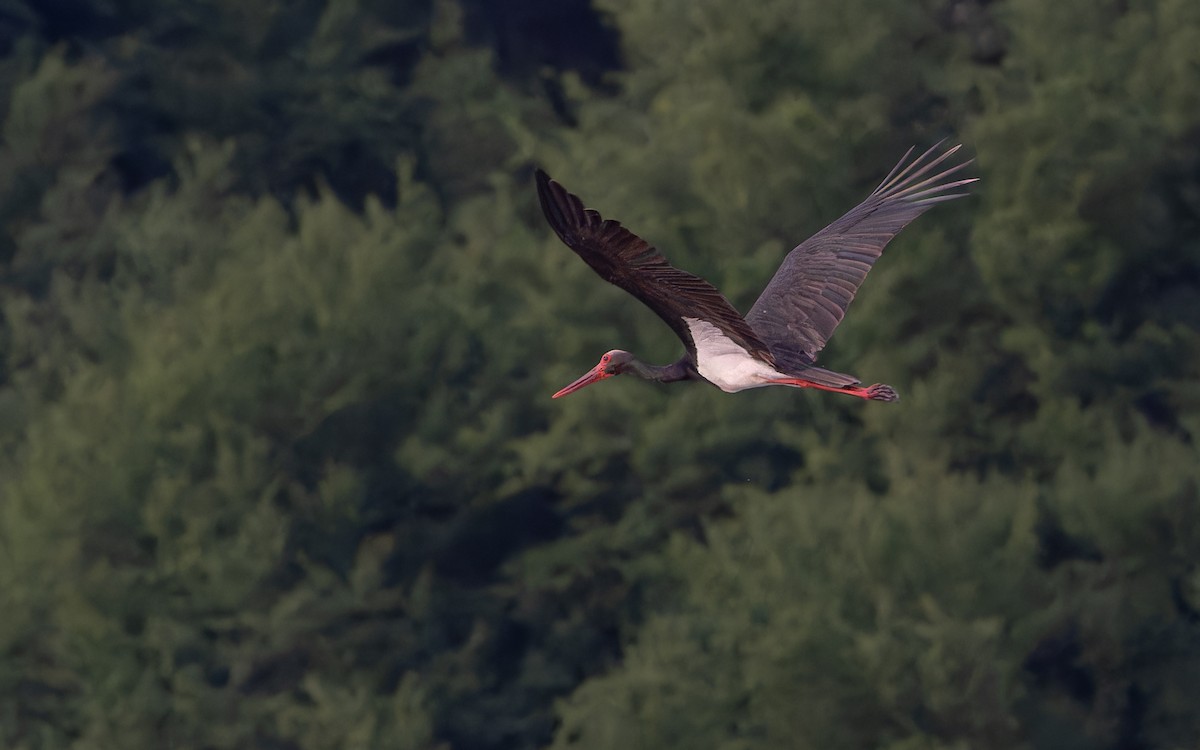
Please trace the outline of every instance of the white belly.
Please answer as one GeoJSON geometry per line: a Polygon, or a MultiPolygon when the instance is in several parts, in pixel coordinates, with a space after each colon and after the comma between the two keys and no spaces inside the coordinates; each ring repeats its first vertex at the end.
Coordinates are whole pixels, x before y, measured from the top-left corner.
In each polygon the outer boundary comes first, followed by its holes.
{"type": "Polygon", "coordinates": [[[696,368],[701,376],[722,390],[731,393],[751,388],[762,387],[783,376],[767,364],[750,356],[746,350],[736,344],[717,327],[705,321],[691,318],[683,318],[689,327],[696,350],[696,368]]]}

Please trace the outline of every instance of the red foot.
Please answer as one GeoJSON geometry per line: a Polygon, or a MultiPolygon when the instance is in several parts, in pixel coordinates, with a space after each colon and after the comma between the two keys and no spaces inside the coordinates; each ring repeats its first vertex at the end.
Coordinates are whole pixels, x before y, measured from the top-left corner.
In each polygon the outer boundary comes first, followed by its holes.
{"type": "Polygon", "coordinates": [[[803,388],[810,388],[855,396],[860,398],[888,402],[898,401],[899,397],[895,390],[889,385],[877,383],[867,387],[853,386],[838,387],[825,385],[802,379],[780,379],[772,381],[777,384],[803,388]]]}
{"type": "Polygon", "coordinates": [[[870,386],[865,389],[866,394],[865,398],[887,402],[894,402],[899,400],[899,396],[896,392],[890,385],[877,383],[870,386]]]}

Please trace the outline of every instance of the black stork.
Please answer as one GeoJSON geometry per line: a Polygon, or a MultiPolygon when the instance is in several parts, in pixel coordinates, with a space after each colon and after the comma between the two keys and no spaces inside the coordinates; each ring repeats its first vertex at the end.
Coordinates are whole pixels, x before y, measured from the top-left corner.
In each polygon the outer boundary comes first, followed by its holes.
{"type": "Polygon", "coordinates": [[[537,190],[544,215],[559,238],[606,280],[630,293],[659,315],[683,341],[687,353],[672,365],[660,366],[645,364],[626,351],[616,349],[606,352],[594,368],[553,395],[555,399],[624,372],[663,383],[702,378],[728,393],[771,385],[821,389],[879,401],[897,401],[895,389],[885,383],[862,387],[859,378],[814,366],[818,354],[832,335],[865,278],[889,241],[904,227],[935,204],[968,195],[958,189],[978,179],[947,179],[971,163],[971,159],[934,172],[962,147],[957,145],[937,155],[941,142],[910,162],[912,147],[865,201],[792,250],[746,316],[742,316],[718,290],[701,278],[672,267],[654,247],[613,220],[606,220],[541,170],[536,171],[537,190]]]}

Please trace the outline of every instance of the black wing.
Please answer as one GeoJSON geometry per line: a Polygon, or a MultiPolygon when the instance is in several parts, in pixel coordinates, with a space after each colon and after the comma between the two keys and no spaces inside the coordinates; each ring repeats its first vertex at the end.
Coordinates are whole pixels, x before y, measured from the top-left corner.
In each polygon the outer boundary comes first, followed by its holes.
{"type": "Polygon", "coordinates": [[[543,211],[549,223],[561,240],[576,253],[603,278],[639,299],[662,318],[682,340],[694,359],[695,347],[685,317],[703,320],[715,325],[733,341],[759,359],[773,364],[771,352],[741,315],[717,289],[701,278],[672,267],[654,247],[613,220],[605,220],[594,210],[585,208],[580,200],[539,169],[536,173],[537,190],[543,211]]]}
{"type": "Polygon", "coordinates": [[[813,363],[842,319],[857,290],[889,241],[906,225],[937,203],[965,196],[966,192],[947,192],[978,180],[975,178],[946,181],[949,177],[972,162],[968,160],[925,177],[961,148],[956,146],[933,158],[941,142],[908,164],[911,148],[868,199],[791,251],[745,318],[757,334],[770,347],[782,369],[794,369],[813,363]]]}

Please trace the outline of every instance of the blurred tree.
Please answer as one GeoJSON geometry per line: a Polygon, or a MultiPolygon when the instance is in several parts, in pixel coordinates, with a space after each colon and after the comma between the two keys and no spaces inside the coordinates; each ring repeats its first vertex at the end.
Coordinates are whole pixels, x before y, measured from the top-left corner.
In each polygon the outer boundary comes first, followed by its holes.
{"type": "Polygon", "coordinates": [[[681,593],[640,627],[620,669],[584,684],[562,707],[556,747],[589,748],[650,747],[995,747],[1184,747],[1200,730],[1189,696],[1195,696],[1200,622],[1196,616],[1197,468],[1190,448],[1144,428],[1129,442],[1110,430],[1102,441],[1115,460],[1098,473],[1068,463],[1051,484],[947,475],[923,457],[889,449],[890,491],[878,497],[854,481],[770,494],[754,489],[729,489],[740,511],[735,519],[707,525],[703,546],[682,537],[673,541],[665,571],[681,593]],[[1067,537],[1089,546],[1085,554],[1051,541],[1038,517],[1047,512],[1062,520],[1067,537]]]}
{"type": "MultiPolygon", "coordinates": [[[[750,16],[726,3],[613,5],[632,50],[625,90],[638,107],[606,102],[586,106],[562,159],[599,182],[601,195],[627,195],[620,217],[691,267],[722,259],[704,272],[745,307],[756,290],[729,249],[762,247],[744,267],[762,274],[790,242],[806,235],[782,200],[802,196],[828,219],[855,200],[846,189],[866,176],[819,167],[825,159],[853,163],[838,147],[876,156],[883,124],[922,142],[920,123],[956,118],[978,149],[984,178],[969,259],[961,211],[938,211],[906,232],[881,263],[827,356],[834,365],[849,352],[857,372],[911,372],[899,409],[862,411],[862,427],[845,430],[828,419],[853,407],[832,403],[803,430],[790,430],[783,412],[756,414],[752,395],[732,415],[704,414],[706,424],[747,423],[802,460],[771,501],[800,521],[754,521],[753,491],[721,490],[735,520],[705,526],[703,547],[680,541],[677,561],[653,587],[683,593],[638,630],[621,669],[585,684],[564,707],[556,746],[893,746],[1175,747],[1197,735],[1184,696],[1194,692],[1195,560],[1189,549],[1197,484],[1190,435],[1195,423],[1196,327],[1186,299],[1195,292],[1194,206],[1189,134],[1196,126],[1186,77],[1197,23],[1190,5],[1151,2],[1098,14],[1081,7],[1008,4],[997,12],[1004,53],[981,55],[935,29],[936,16],[907,15],[890,5],[805,13],[769,4],[750,16]],[[881,607],[851,601],[872,591],[912,614],[911,636],[876,647],[890,666],[868,659],[881,607]],[[879,538],[852,523],[866,507],[931,535],[879,538]],[[887,570],[888,581],[837,581],[864,569],[864,558],[887,570]],[[767,39],[787,50],[791,67],[763,68],[767,39]],[[783,118],[788,94],[805,104],[804,128],[783,118]],[[958,502],[946,525],[928,524],[926,512],[958,502]],[[771,540],[751,536],[730,560],[727,541],[770,529],[771,540]],[[764,576],[774,596],[756,596],[764,576]],[[662,36],[668,17],[680,33],[662,36]],[[807,539],[813,556],[798,558],[807,539]]],[[[748,438],[734,427],[722,461],[737,466],[748,438]]],[[[711,477],[695,489],[710,498],[720,480],[711,477]]]]}
{"type": "Polygon", "coordinates": [[[1195,9],[1180,0],[1105,6],[1005,3],[625,2],[495,8],[457,2],[8,4],[1,21],[0,304],[0,607],[0,736],[6,746],[516,748],[579,745],[1178,747],[1191,741],[1199,595],[1195,552],[1197,361],[1195,9]],[[785,391],[726,396],[711,388],[621,382],[557,403],[547,396],[614,345],[673,360],[680,345],[652,314],[601,281],[545,230],[527,179],[535,161],[747,307],[790,246],[861,200],[906,148],[958,132],[979,152],[980,198],[930,213],[894,243],[825,356],[830,366],[897,383],[905,399],[892,409],[785,391]]]}

